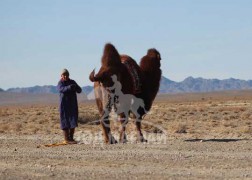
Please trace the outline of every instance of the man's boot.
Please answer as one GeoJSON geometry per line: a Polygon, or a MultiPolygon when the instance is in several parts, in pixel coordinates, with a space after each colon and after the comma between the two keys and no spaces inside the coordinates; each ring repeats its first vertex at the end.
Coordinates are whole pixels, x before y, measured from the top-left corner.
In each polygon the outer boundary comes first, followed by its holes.
{"type": "Polygon", "coordinates": [[[68,144],[69,138],[69,130],[67,129],[63,129],[64,141],[67,145],[68,144]]]}
{"type": "Polygon", "coordinates": [[[71,128],[69,132],[69,144],[77,144],[77,140],[76,142],[73,137],[74,137],[75,128],[71,128]]]}

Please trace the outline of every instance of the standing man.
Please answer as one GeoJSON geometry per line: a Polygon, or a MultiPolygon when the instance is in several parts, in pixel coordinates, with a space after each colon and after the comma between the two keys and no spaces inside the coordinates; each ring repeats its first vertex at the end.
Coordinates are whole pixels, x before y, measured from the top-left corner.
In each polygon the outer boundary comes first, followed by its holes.
{"type": "Polygon", "coordinates": [[[59,110],[60,112],[60,126],[63,131],[64,137],[64,143],[69,144],[74,144],[78,143],[74,140],[74,133],[75,129],[78,125],[78,106],[77,97],[76,93],[81,93],[82,90],[80,86],[73,80],[69,78],[69,72],[67,69],[63,69],[62,73],[61,74],[61,78],[59,82],[58,83],[57,88],[60,94],[59,110]]]}

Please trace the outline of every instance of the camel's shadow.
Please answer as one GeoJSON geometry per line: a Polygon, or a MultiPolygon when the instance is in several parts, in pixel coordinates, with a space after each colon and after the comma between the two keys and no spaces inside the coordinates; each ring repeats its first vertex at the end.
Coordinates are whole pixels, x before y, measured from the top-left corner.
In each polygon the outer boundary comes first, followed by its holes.
{"type": "Polygon", "coordinates": [[[187,142],[227,142],[225,143],[230,142],[234,142],[243,141],[247,141],[251,139],[188,139],[184,141],[187,142]]]}

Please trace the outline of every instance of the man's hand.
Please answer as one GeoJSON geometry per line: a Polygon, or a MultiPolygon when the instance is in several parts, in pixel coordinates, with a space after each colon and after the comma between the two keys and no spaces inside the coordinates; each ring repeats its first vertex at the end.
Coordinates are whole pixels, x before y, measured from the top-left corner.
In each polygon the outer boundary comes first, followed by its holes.
{"type": "Polygon", "coordinates": [[[75,91],[76,90],[76,86],[77,85],[73,84],[71,85],[70,86],[71,90],[75,91]]]}

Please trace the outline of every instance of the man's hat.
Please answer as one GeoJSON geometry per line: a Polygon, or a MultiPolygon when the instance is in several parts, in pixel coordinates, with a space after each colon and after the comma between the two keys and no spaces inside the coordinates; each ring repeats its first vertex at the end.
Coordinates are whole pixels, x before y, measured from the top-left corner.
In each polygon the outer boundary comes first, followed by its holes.
{"type": "Polygon", "coordinates": [[[68,74],[69,76],[69,71],[67,69],[63,69],[61,75],[64,74],[68,74]]]}

